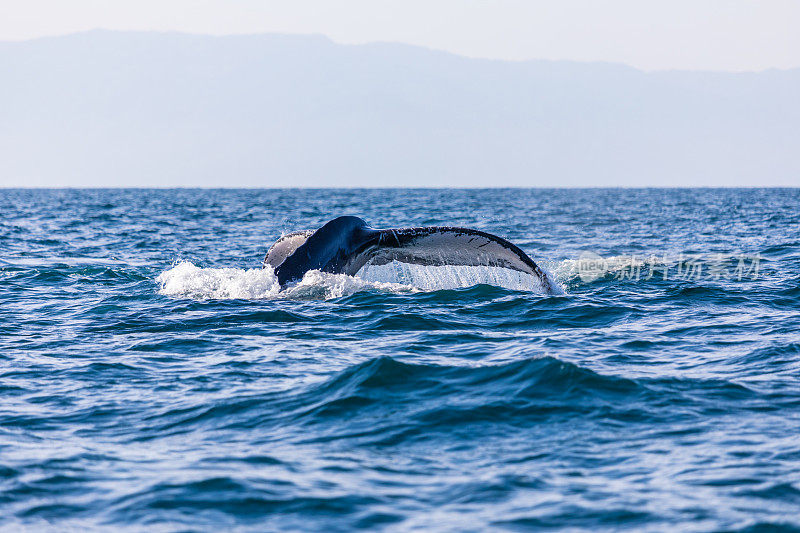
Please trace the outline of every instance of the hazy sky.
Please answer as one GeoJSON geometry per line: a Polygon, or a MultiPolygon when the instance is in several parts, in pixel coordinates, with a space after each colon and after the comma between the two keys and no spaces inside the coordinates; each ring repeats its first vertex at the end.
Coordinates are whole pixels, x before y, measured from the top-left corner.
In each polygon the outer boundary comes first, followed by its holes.
{"type": "Polygon", "coordinates": [[[488,1],[466,0],[340,0],[295,0],[289,1],[243,0],[1,0],[0,5],[0,40],[18,40],[99,28],[126,30],[150,30],[216,34],[275,32],[323,34],[342,44],[387,41],[410,43],[472,56],[505,59],[560,59],[621,62],[644,69],[699,69],[736,71],[800,67],[800,0],[552,0],[542,1],[500,0],[488,1]]]}

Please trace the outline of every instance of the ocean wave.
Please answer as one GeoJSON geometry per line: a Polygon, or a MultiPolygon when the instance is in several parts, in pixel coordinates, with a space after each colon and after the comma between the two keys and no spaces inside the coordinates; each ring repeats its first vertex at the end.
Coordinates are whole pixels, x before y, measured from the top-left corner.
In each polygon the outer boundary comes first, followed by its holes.
{"type": "Polygon", "coordinates": [[[404,362],[385,356],[351,366],[318,383],[308,385],[298,392],[278,391],[228,398],[218,398],[209,404],[173,407],[150,417],[140,425],[150,428],[145,441],[198,430],[243,430],[271,433],[279,426],[285,438],[290,431],[298,443],[323,442],[352,439],[366,445],[382,445],[393,442],[435,438],[450,431],[480,427],[489,432],[502,432],[512,427],[527,428],[578,419],[604,423],[644,424],[673,423],[742,410],[764,412],[781,408],[770,404],[774,399],[733,381],[689,378],[630,378],[601,374],[584,367],[550,357],[529,358],[504,364],[477,366],[445,366],[404,362]]]}
{"type": "Polygon", "coordinates": [[[411,191],[407,190],[181,191],[10,191],[2,197],[5,216],[0,224],[0,362],[1,530],[475,530],[540,528],[751,531],[797,527],[800,391],[798,191],[411,191]],[[427,268],[414,280],[341,276],[312,272],[299,283],[280,291],[271,270],[259,267],[269,241],[286,229],[318,227],[336,212],[360,213],[377,224],[453,224],[495,231],[518,243],[569,289],[569,297],[541,295],[534,287],[504,288],[472,277],[496,272],[427,268]],[[583,281],[578,261],[585,249],[609,256],[611,271],[593,281],[583,281]],[[731,276],[679,277],[697,258],[721,262],[731,276]],[[739,252],[762,256],[758,278],[734,276],[739,252]],[[647,277],[651,251],[671,275],[647,277]]]}

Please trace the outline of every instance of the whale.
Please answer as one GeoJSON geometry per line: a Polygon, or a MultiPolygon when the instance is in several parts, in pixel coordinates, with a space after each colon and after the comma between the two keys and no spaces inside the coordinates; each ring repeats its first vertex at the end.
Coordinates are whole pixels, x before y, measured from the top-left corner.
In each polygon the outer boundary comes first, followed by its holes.
{"type": "Polygon", "coordinates": [[[299,281],[310,270],[354,276],[365,265],[384,265],[393,261],[428,266],[483,266],[505,268],[533,276],[546,294],[564,294],[551,276],[518,247],[505,239],[479,230],[459,227],[439,226],[380,229],[370,227],[363,219],[355,216],[339,216],[316,230],[295,231],[284,235],[270,247],[263,261],[263,266],[273,268],[281,287],[299,281]]]}

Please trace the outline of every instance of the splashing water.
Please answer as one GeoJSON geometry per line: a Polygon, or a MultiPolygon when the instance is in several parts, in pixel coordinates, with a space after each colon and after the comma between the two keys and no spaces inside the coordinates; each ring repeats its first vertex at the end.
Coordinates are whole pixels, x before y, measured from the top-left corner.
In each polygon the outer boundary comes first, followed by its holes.
{"type": "Polygon", "coordinates": [[[330,299],[343,297],[361,291],[374,290],[386,292],[409,292],[415,290],[412,286],[405,284],[365,280],[360,278],[341,274],[332,274],[313,270],[306,273],[302,280],[282,290],[272,267],[253,269],[219,268],[201,268],[189,262],[183,261],[157,276],[156,281],[160,285],[159,294],[169,296],[196,299],[235,299],[250,300],[282,298],[287,299],[330,299]]]}
{"type": "Polygon", "coordinates": [[[200,299],[260,299],[276,297],[281,290],[273,269],[202,268],[184,260],[158,276],[156,280],[160,285],[159,293],[164,295],[200,299]]]}
{"type": "Polygon", "coordinates": [[[453,265],[437,266],[418,265],[393,261],[384,265],[366,265],[358,272],[358,276],[369,281],[395,283],[413,286],[426,291],[430,291],[463,288],[478,285],[491,285],[517,291],[529,291],[543,294],[545,291],[540,281],[534,276],[506,268],[487,266],[457,266],[453,265]]]}

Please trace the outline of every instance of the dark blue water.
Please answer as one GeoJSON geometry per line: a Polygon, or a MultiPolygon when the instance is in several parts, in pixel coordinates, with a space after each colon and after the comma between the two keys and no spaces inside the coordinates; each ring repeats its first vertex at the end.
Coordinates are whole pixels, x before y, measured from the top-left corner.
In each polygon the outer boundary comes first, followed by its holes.
{"type": "Polygon", "coordinates": [[[453,530],[570,528],[576,530],[779,531],[800,529],[800,190],[101,190],[0,190],[0,527],[91,530],[453,530]],[[260,264],[268,246],[283,232],[316,227],[339,214],[357,214],[375,226],[462,225],[496,233],[518,244],[557,278],[567,294],[554,296],[481,284],[459,288],[457,272],[427,272],[449,290],[418,290],[399,279],[364,280],[313,273],[287,293],[279,293],[260,264]],[[601,258],[599,270],[584,267],[589,252],[601,258]]]}

